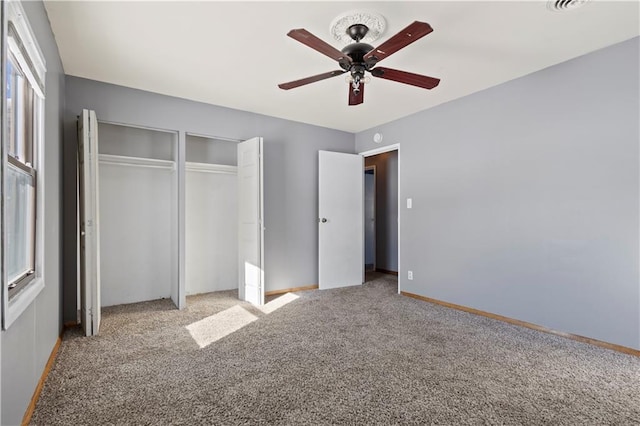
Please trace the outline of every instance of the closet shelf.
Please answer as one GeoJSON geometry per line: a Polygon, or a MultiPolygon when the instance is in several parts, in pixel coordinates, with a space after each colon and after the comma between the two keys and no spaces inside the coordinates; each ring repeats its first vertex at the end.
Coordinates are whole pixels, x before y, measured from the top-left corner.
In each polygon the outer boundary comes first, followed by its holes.
{"type": "Polygon", "coordinates": [[[121,166],[138,167],[161,169],[171,170],[175,170],[175,162],[168,160],[163,160],[147,158],[125,156],[106,154],[99,154],[99,164],[105,164],[121,166]]]}
{"type": "Polygon", "coordinates": [[[228,174],[237,174],[237,167],[235,166],[216,164],[203,163],[193,162],[186,162],[185,167],[186,171],[191,172],[209,173],[228,174]]]}

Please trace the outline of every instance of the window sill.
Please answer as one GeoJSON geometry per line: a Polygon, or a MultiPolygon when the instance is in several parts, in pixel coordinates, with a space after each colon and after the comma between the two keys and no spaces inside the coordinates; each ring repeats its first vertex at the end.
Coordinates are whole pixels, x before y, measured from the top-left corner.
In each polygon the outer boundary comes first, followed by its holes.
{"type": "Polygon", "coordinates": [[[25,288],[16,295],[13,299],[9,301],[7,309],[5,309],[4,314],[3,328],[4,330],[8,329],[37,297],[44,287],[44,280],[42,277],[38,277],[25,288]]]}

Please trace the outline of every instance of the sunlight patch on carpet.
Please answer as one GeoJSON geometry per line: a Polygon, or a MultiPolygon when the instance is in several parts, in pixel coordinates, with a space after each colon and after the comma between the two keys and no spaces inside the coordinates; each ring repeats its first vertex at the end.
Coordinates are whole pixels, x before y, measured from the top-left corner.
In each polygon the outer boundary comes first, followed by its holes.
{"type": "Polygon", "coordinates": [[[255,321],[259,318],[252,314],[240,306],[234,306],[223,311],[200,320],[185,327],[201,349],[255,321]]]}
{"type": "Polygon", "coordinates": [[[262,306],[256,307],[266,314],[271,313],[285,305],[299,298],[300,297],[292,293],[287,293],[273,300],[262,306]]]}
{"type": "MultiPolygon", "coordinates": [[[[193,323],[185,327],[201,349],[257,320],[259,317],[248,311],[240,305],[237,305],[193,323]]],[[[287,293],[277,298],[262,306],[253,306],[257,309],[265,314],[269,314],[299,298],[300,297],[292,293],[287,293]]]]}

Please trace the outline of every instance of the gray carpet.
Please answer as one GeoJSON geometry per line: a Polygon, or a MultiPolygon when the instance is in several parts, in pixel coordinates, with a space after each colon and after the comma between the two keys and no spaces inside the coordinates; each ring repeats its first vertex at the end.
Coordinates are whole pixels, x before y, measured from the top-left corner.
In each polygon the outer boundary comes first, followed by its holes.
{"type": "Polygon", "coordinates": [[[484,424],[619,425],[640,424],[640,359],[550,335],[399,296],[393,277],[379,276],[374,281],[357,288],[302,292],[272,300],[271,304],[290,301],[267,314],[235,299],[234,291],[188,297],[188,310],[176,311],[167,300],[104,308],[101,335],[91,338],[82,337],[77,330],[66,333],[56,363],[47,380],[31,422],[37,425],[134,424],[217,424],[484,424]]]}

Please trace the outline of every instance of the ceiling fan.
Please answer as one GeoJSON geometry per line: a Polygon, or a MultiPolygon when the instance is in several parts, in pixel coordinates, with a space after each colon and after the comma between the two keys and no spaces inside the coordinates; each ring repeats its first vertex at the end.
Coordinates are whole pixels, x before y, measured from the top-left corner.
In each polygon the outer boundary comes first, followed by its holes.
{"type": "Polygon", "coordinates": [[[411,24],[376,48],[366,43],[360,42],[366,35],[370,28],[363,24],[355,24],[347,27],[347,33],[355,42],[348,45],[340,51],[323,41],[304,29],[293,29],[286,35],[337,61],[342,69],[329,72],[285,83],[279,84],[279,88],[287,90],[350,72],[351,76],[349,83],[349,105],[363,104],[364,98],[365,73],[369,72],[372,76],[428,89],[432,89],[438,85],[440,80],[436,78],[393,69],[375,66],[382,60],[433,31],[432,27],[427,23],[416,21],[411,24]]]}

